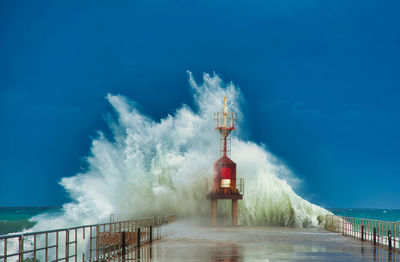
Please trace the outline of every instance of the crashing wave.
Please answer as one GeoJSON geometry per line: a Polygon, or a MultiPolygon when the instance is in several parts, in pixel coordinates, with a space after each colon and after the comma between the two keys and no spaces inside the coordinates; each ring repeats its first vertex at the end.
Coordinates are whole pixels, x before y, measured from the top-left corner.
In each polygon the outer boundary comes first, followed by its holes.
{"type": "MultiPolygon", "coordinates": [[[[31,231],[94,223],[108,220],[111,214],[119,214],[120,218],[127,218],[170,213],[175,213],[181,216],[201,216],[206,217],[209,212],[209,204],[205,198],[204,180],[213,176],[213,163],[219,156],[219,136],[213,127],[212,116],[222,108],[223,97],[228,97],[230,101],[229,108],[239,113],[239,128],[232,138],[232,158],[237,164],[237,176],[245,179],[245,190],[243,200],[239,202],[239,223],[250,225],[274,225],[307,227],[320,225],[323,217],[328,211],[305,200],[296,194],[288,183],[288,179],[295,179],[288,168],[263,147],[253,142],[240,140],[240,115],[240,90],[232,83],[225,84],[217,75],[203,74],[203,83],[197,83],[189,71],[189,81],[197,108],[194,110],[185,105],[159,121],[155,121],[140,113],[125,96],[108,94],[107,99],[115,110],[115,117],[107,119],[113,138],[108,138],[102,131],[92,142],[90,156],[87,157],[88,169],[72,177],[62,178],[61,183],[73,201],[63,206],[63,213],[57,216],[41,215],[34,218],[37,223],[31,231]]],[[[229,202],[219,205],[219,212],[223,216],[229,213],[229,202]]]]}

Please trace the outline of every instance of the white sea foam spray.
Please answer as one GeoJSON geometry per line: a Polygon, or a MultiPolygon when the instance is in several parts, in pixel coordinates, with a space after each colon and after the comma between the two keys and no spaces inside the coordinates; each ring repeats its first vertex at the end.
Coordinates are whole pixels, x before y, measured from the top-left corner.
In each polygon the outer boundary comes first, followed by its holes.
{"type": "MultiPolygon", "coordinates": [[[[87,159],[88,169],[74,176],[63,178],[61,183],[73,201],[64,205],[62,215],[55,216],[40,215],[33,219],[38,223],[30,230],[41,230],[107,221],[111,214],[118,214],[122,218],[140,217],[159,214],[175,213],[181,216],[208,216],[209,204],[205,198],[204,187],[204,180],[213,176],[213,163],[219,156],[219,136],[213,127],[213,113],[222,110],[224,96],[229,97],[229,109],[239,114],[239,129],[233,133],[231,158],[237,163],[237,176],[245,179],[245,193],[239,207],[239,223],[252,225],[319,226],[323,214],[329,213],[324,209],[312,204],[298,196],[287,182],[296,180],[287,167],[262,146],[250,141],[240,140],[242,115],[240,107],[241,96],[240,91],[233,83],[224,83],[217,74],[203,74],[202,83],[197,83],[191,73],[188,72],[190,85],[193,91],[196,109],[192,109],[184,105],[168,116],[158,121],[153,120],[140,113],[129,99],[121,95],[108,94],[107,99],[115,110],[115,117],[107,120],[112,133],[112,138],[108,138],[101,132],[92,142],[91,151],[87,159]]],[[[229,207],[225,204],[220,207],[222,215],[229,212],[229,207]]]]}

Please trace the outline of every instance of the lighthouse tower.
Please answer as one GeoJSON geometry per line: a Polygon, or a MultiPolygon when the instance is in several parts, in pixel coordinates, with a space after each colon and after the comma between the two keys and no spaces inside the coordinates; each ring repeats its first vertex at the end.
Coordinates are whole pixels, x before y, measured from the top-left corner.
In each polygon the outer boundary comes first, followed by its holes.
{"type": "MultiPolygon", "coordinates": [[[[241,190],[237,189],[236,167],[236,163],[231,160],[228,156],[230,152],[230,138],[229,136],[232,130],[234,130],[237,122],[237,115],[233,112],[229,112],[227,106],[227,99],[225,96],[224,101],[224,106],[222,112],[214,113],[215,127],[220,133],[220,146],[221,158],[216,161],[214,165],[214,175],[211,189],[207,194],[207,198],[211,200],[211,225],[217,225],[217,199],[228,199],[232,200],[232,225],[236,226],[238,223],[238,200],[243,198],[241,190]]],[[[239,185],[241,189],[243,189],[243,181],[241,178],[239,185]]]]}

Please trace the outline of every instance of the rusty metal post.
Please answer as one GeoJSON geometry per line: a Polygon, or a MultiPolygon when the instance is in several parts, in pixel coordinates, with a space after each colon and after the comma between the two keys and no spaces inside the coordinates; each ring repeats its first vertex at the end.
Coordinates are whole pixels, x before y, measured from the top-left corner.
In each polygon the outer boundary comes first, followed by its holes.
{"type": "Polygon", "coordinates": [[[380,233],[381,235],[380,221],[378,220],[377,235],[377,239],[379,245],[380,242],[380,233]]]}
{"type": "Polygon", "coordinates": [[[139,226],[137,229],[137,248],[140,248],[141,236],[140,238],[141,234],[141,229],[139,226]]]}
{"type": "Polygon", "coordinates": [[[47,261],[48,261],[47,257],[49,250],[48,252],[48,247],[47,247],[49,244],[49,234],[47,231],[46,233],[45,246],[44,253],[45,251],[44,256],[44,260],[47,261]]]}
{"type": "Polygon", "coordinates": [[[361,241],[364,241],[364,225],[361,225],[361,241]]]}
{"type": "Polygon", "coordinates": [[[139,247],[136,251],[136,258],[135,259],[140,261],[141,256],[140,252],[140,248],[139,247]]]}
{"type": "Polygon", "coordinates": [[[394,240],[393,238],[394,245],[394,248],[396,248],[396,225],[395,223],[393,227],[394,231],[393,236],[394,240]]]}
{"type": "Polygon", "coordinates": [[[153,252],[152,247],[151,245],[149,249],[150,255],[149,253],[150,261],[152,261],[153,255],[152,257],[153,252]]]}
{"type": "Polygon", "coordinates": [[[342,229],[340,229],[342,233],[342,235],[345,235],[344,230],[345,232],[344,227],[344,218],[341,218],[340,221],[340,228],[342,229]]]}
{"type": "Polygon", "coordinates": [[[217,224],[217,199],[211,199],[211,224],[212,226],[216,226],[217,224]]]}
{"type": "Polygon", "coordinates": [[[327,223],[328,219],[328,215],[326,215],[325,218],[325,227],[326,231],[328,228],[327,224],[329,223],[327,223]]]}
{"type": "Polygon", "coordinates": [[[7,262],[7,239],[8,238],[4,239],[4,262],[7,262]]]}
{"type": "Polygon", "coordinates": [[[141,237],[141,229],[139,226],[137,229],[137,237],[136,252],[136,258],[134,259],[140,259],[140,253],[141,237]]]}
{"type": "Polygon", "coordinates": [[[100,234],[100,229],[99,225],[96,225],[96,258],[98,262],[100,255],[99,245],[100,237],[99,238],[100,234]]]}
{"type": "Polygon", "coordinates": [[[388,240],[388,246],[390,252],[392,249],[392,235],[391,230],[388,230],[387,234],[388,240]]]}
{"type": "Polygon", "coordinates": [[[58,256],[59,242],[59,231],[57,231],[56,234],[56,248],[55,246],[56,250],[56,261],[58,261],[58,256]]]}
{"type": "Polygon", "coordinates": [[[376,227],[374,227],[373,230],[373,242],[375,246],[376,244],[376,227]]]}
{"type": "Polygon", "coordinates": [[[69,230],[66,230],[65,232],[66,236],[65,241],[65,258],[67,262],[69,259],[69,230]]]}
{"type": "Polygon", "coordinates": [[[149,232],[150,230],[149,235],[149,243],[152,243],[153,235],[153,227],[151,224],[150,227],[149,232]]]}
{"type": "Polygon", "coordinates": [[[233,199],[232,202],[232,226],[237,226],[238,224],[238,201],[237,199],[233,199]]]}
{"type": "Polygon", "coordinates": [[[77,249],[78,251],[78,245],[77,230],[79,229],[75,229],[75,262],[77,262],[78,253],[77,249]]]}
{"type": "Polygon", "coordinates": [[[37,246],[36,239],[36,234],[34,234],[34,238],[33,242],[34,240],[33,247],[33,261],[36,262],[36,251],[37,247],[35,246],[37,246]]]}
{"type": "Polygon", "coordinates": [[[90,248],[89,255],[89,261],[93,260],[92,259],[92,226],[88,227],[90,228],[89,235],[89,244],[90,242],[89,246],[90,248]]]}
{"type": "Polygon", "coordinates": [[[121,232],[122,236],[121,246],[122,250],[122,262],[125,262],[126,250],[126,235],[125,231],[123,231],[121,232]]]}
{"type": "Polygon", "coordinates": [[[21,261],[23,261],[24,248],[23,245],[24,247],[24,242],[23,235],[19,237],[19,261],[23,262],[21,261]]]}

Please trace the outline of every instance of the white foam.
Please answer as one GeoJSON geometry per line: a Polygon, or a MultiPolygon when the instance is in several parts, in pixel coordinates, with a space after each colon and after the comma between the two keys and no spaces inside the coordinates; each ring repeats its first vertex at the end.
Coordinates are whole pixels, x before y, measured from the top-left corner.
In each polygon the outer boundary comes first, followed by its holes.
{"type": "MultiPolygon", "coordinates": [[[[108,94],[107,99],[115,110],[117,117],[113,120],[107,120],[112,131],[113,139],[108,139],[100,131],[97,138],[93,139],[90,154],[87,158],[88,166],[87,170],[74,176],[63,178],[61,183],[73,201],[64,205],[62,215],[41,215],[34,218],[37,223],[30,231],[42,230],[108,221],[110,214],[119,214],[120,218],[139,217],[158,214],[176,213],[181,216],[206,216],[209,211],[209,204],[205,198],[203,180],[213,174],[213,164],[219,156],[219,136],[213,127],[213,113],[222,110],[224,96],[229,98],[229,109],[239,113],[239,128],[232,136],[232,159],[237,163],[238,177],[245,178],[245,195],[239,206],[241,224],[263,225],[318,226],[318,217],[329,212],[310,203],[297,195],[284,178],[295,179],[288,168],[263,147],[250,141],[240,140],[242,114],[240,108],[240,90],[231,83],[226,84],[216,75],[203,74],[203,83],[197,83],[189,72],[189,83],[192,88],[197,107],[195,110],[185,105],[161,120],[155,121],[138,112],[133,103],[125,96],[108,94]]],[[[220,212],[229,212],[228,207],[222,204],[220,212]]]]}

